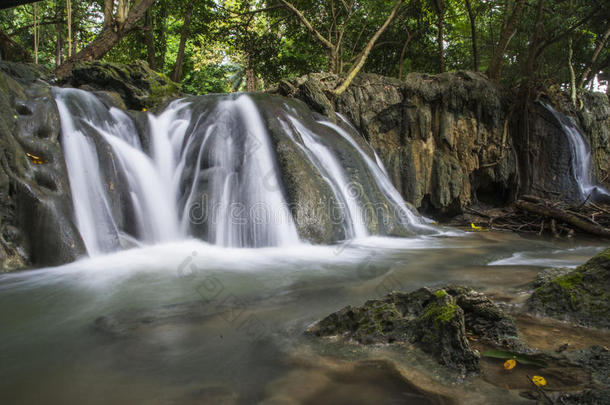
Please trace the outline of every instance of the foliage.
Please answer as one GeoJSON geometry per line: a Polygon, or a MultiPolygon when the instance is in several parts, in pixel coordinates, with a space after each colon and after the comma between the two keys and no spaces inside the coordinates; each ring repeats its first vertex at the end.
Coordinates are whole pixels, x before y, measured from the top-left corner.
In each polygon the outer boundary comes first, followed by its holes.
{"type": "MultiPolygon", "coordinates": [[[[332,67],[339,74],[346,73],[354,64],[367,41],[384,22],[395,2],[391,0],[297,0],[290,1],[322,36],[337,46],[336,55],[332,55],[281,0],[218,0],[188,1],[157,0],[135,29],[103,56],[105,61],[128,62],[138,59],[146,60],[158,71],[171,75],[179,53],[181,35],[185,35],[181,80],[184,90],[193,93],[223,92],[252,88],[261,90],[271,86],[282,78],[326,70],[332,67]]],[[[364,66],[363,71],[404,78],[409,71],[436,73],[441,55],[437,42],[440,15],[444,32],[442,54],[447,70],[475,69],[473,45],[476,41],[479,70],[485,72],[494,54],[498,52],[499,38],[508,18],[519,0],[404,0],[396,17],[375,44],[364,66]]],[[[526,0],[515,32],[502,55],[500,82],[513,88],[526,78],[547,85],[569,86],[570,70],[566,49],[570,40],[573,48],[572,68],[586,87],[597,73],[603,79],[610,76],[610,47],[602,42],[610,27],[610,5],[600,0],[526,0]]],[[[66,0],[47,0],[36,3],[39,63],[51,68],[60,65],[67,57],[66,0]]],[[[104,0],[90,2],[71,0],[73,54],[92,42],[102,29],[104,0]]],[[[34,50],[34,4],[0,10],[0,30],[32,54],[34,50]]]]}

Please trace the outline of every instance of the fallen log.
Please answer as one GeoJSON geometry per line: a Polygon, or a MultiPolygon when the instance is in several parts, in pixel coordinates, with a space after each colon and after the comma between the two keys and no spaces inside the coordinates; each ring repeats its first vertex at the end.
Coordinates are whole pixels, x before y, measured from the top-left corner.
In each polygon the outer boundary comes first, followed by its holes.
{"type": "Polygon", "coordinates": [[[522,210],[545,217],[558,220],[570,225],[579,230],[590,234],[610,238],[610,229],[584,219],[581,216],[575,215],[559,208],[543,205],[521,200],[516,200],[515,205],[516,207],[522,210]]]}

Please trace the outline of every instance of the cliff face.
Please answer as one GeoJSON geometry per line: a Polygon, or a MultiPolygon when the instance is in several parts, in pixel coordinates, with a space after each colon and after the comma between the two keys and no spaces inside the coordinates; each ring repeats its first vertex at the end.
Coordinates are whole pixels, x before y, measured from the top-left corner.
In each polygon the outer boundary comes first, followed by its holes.
{"type": "MultiPolygon", "coordinates": [[[[484,76],[469,72],[457,72],[435,76],[413,73],[404,81],[368,74],[358,76],[350,88],[335,101],[333,107],[351,121],[363,134],[379,154],[393,182],[405,199],[425,213],[442,217],[457,214],[464,207],[476,202],[498,205],[511,201],[517,186],[516,159],[507,127],[505,108],[499,91],[484,76]]],[[[310,79],[332,85],[334,77],[312,75],[310,79]]],[[[292,86],[303,89],[307,83],[296,81],[292,86]]],[[[319,93],[317,98],[303,99],[310,102],[325,96],[319,93]]],[[[285,85],[279,89],[284,91],[289,87],[285,85]]],[[[304,91],[298,91],[297,96],[302,96],[304,91]]]]}
{"type": "MultiPolygon", "coordinates": [[[[441,218],[457,214],[469,205],[478,204],[495,206],[509,204],[518,193],[575,200],[580,198],[572,167],[572,154],[569,141],[556,118],[539,103],[533,103],[526,119],[527,133],[518,125],[517,108],[511,107],[506,96],[483,75],[471,72],[456,72],[437,75],[412,73],[403,81],[371,74],[359,75],[345,93],[332,101],[325,92],[336,84],[336,76],[325,74],[312,74],[307,77],[281,82],[278,90],[281,94],[298,97],[320,112],[329,115],[342,114],[356,126],[379,154],[393,182],[405,199],[426,214],[441,218]]],[[[591,147],[597,179],[607,181],[610,156],[609,134],[610,128],[610,108],[607,97],[600,93],[583,95],[583,106],[580,110],[566,108],[565,103],[559,103],[559,110],[574,117],[591,147]]]]}

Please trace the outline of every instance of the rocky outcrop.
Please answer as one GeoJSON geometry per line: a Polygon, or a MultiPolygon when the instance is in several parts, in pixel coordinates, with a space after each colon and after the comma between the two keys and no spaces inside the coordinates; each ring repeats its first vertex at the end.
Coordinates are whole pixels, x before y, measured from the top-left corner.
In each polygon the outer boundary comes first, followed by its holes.
{"type": "Polygon", "coordinates": [[[474,336],[491,344],[515,348],[522,347],[516,325],[501,309],[485,296],[467,288],[456,286],[449,286],[433,291],[425,288],[409,293],[394,292],[380,299],[367,301],[362,307],[347,307],[323,319],[308,329],[308,333],[317,336],[339,336],[365,344],[403,342],[413,343],[426,352],[430,354],[441,364],[461,372],[479,371],[478,356],[469,345],[467,334],[474,336]]]}
{"type": "MultiPolygon", "coordinates": [[[[332,102],[334,111],[341,113],[359,129],[381,157],[391,179],[404,198],[425,213],[442,217],[458,213],[466,206],[477,202],[501,205],[510,201],[516,192],[517,178],[514,152],[507,131],[505,107],[499,90],[482,75],[470,72],[457,72],[433,76],[424,74],[412,73],[403,81],[371,74],[359,75],[345,93],[332,102]]],[[[295,89],[293,95],[302,99],[315,109],[328,113],[330,100],[320,89],[333,87],[337,77],[323,74],[318,74],[280,85],[279,91],[285,93],[295,89]]]]}
{"type": "Polygon", "coordinates": [[[136,61],[131,64],[118,64],[106,62],[95,61],[91,62],[84,62],[76,64],[69,76],[64,79],[62,83],[92,91],[108,91],[117,93],[124,102],[127,108],[135,110],[148,109],[154,109],[162,106],[171,100],[181,95],[180,88],[178,84],[171,81],[168,77],[149,68],[148,64],[143,61],[136,61]]]}
{"type": "MultiPolygon", "coordinates": [[[[357,127],[381,157],[392,181],[405,199],[426,214],[442,219],[461,212],[465,207],[475,204],[497,206],[508,205],[518,193],[575,201],[582,200],[572,167],[573,157],[569,142],[558,120],[538,102],[531,103],[525,120],[520,116],[523,112],[510,99],[509,92],[501,89],[479,73],[460,71],[435,75],[412,73],[403,81],[371,74],[359,74],[346,92],[337,98],[330,97],[329,90],[337,84],[337,76],[322,73],[280,82],[277,91],[281,94],[299,98],[315,110],[336,120],[335,112],[341,113],[357,127]]],[[[585,92],[581,96],[581,108],[570,107],[564,95],[552,95],[552,104],[561,112],[575,118],[591,147],[596,177],[603,182],[610,181],[608,163],[610,159],[610,107],[606,94],[585,92]]]]}
{"type": "Polygon", "coordinates": [[[40,80],[41,74],[39,67],[23,64],[0,63],[0,267],[0,271],[8,271],[32,265],[39,266],[65,263],[73,260],[84,252],[83,244],[74,224],[71,195],[61,147],[59,142],[60,126],[58,112],[48,84],[40,80]]]}
{"type": "Polygon", "coordinates": [[[610,328],[610,249],[606,249],[573,271],[559,275],[545,282],[537,288],[528,301],[529,310],[549,316],[568,319],[584,325],[606,328],[610,328]]]}

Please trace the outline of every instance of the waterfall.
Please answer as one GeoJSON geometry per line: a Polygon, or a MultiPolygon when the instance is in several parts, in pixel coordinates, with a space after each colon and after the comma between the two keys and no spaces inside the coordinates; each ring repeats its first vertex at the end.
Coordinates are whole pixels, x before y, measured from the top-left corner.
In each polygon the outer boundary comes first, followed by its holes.
{"type": "Polygon", "coordinates": [[[298,228],[288,203],[276,154],[277,138],[287,139],[304,153],[306,162],[328,186],[342,210],[342,222],[346,238],[361,238],[370,235],[362,201],[353,193],[354,169],[348,169],[339,151],[363,162],[355,173],[373,179],[390,205],[397,207],[405,229],[431,229],[407,206],[389,180],[377,154],[373,160],[347,132],[330,122],[303,118],[303,114],[312,114],[302,106],[300,114],[277,98],[240,94],[193,97],[174,101],[158,115],[147,113],[127,113],[114,107],[109,108],[93,94],[82,90],[54,88],[53,92],[59,109],[62,131],[61,137],[73,200],[75,220],[89,254],[95,255],[117,250],[129,243],[152,244],[196,237],[218,246],[242,247],[290,246],[301,243],[298,228]],[[324,137],[317,132],[324,129],[324,137]]]}
{"type": "Polygon", "coordinates": [[[573,119],[562,114],[555,110],[551,105],[541,102],[546,109],[552,113],[561,126],[562,130],[567,137],[569,141],[572,154],[572,167],[574,176],[579,188],[581,196],[584,199],[591,195],[600,195],[610,196],[610,193],[602,187],[596,184],[592,177],[591,158],[591,152],[584,138],[573,119]]]}

